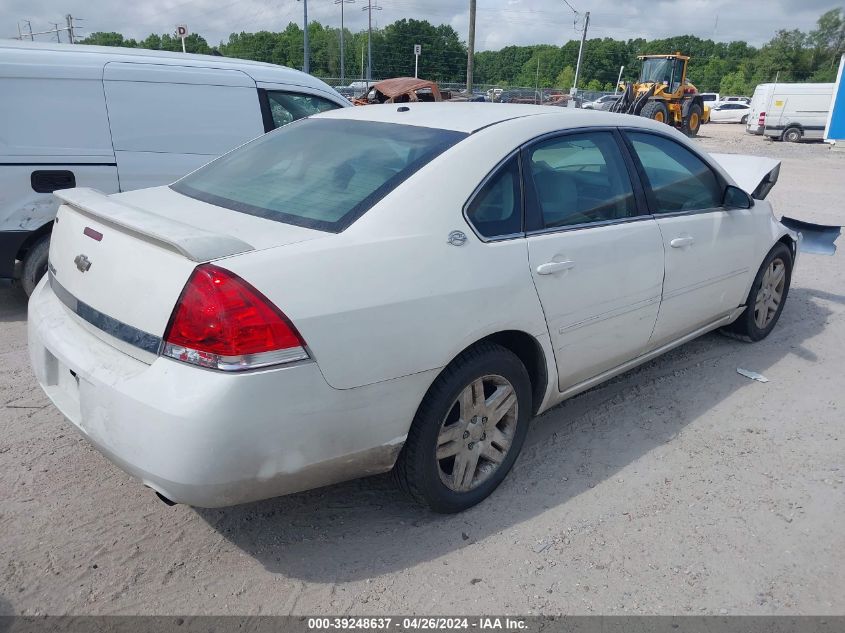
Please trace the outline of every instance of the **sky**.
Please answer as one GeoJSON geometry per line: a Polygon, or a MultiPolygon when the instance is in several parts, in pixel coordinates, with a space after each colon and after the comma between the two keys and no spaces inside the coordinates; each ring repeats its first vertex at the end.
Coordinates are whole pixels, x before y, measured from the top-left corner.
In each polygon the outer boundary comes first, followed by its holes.
{"type": "MultiPolygon", "coordinates": [[[[577,14],[562,0],[477,0],[476,50],[496,50],[504,46],[544,43],[559,45],[577,37],[584,11],[591,13],[588,37],[610,37],[623,40],[636,37],[653,38],[685,34],[724,41],[741,40],[756,46],[766,43],[780,28],[810,30],[823,12],[843,5],[843,0],[607,0],[567,0],[577,14]]],[[[30,20],[34,32],[53,28],[52,22],[63,22],[66,12],[83,19],[77,22],[82,35],[97,31],[114,31],[139,39],[151,33],[174,32],[176,24],[185,23],[191,32],[198,32],[213,46],[233,32],[284,29],[289,22],[303,23],[303,2],[298,0],[132,0],[3,0],[0,4],[0,37],[16,36],[19,22],[24,33],[28,27],[22,20],[30,20]]],[[[373,11],[373,25],[385,25],[403,18],[426,19],[435,24],[451,24],[465,41],[468,30],[468,0],[371,0],[382,9],[373,11]]],[[[331,0],[309,0],[308,18],[332,26],[340,26],[340,5],[331,0]]],[[[345,26],[354,31],[367,28],[367,0],[348,1],[344,6],[345,26]]],[[[41,35],[35,40],[54,39],[55,35],[41,35]]]]}

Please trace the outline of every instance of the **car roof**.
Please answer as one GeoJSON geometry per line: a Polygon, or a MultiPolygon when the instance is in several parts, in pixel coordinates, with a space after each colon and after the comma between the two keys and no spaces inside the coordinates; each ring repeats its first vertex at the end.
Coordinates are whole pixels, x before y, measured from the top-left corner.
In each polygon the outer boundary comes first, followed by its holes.
{"type": "MultiPolygon", "coordinates": [[[[431,102],[371,105],[327,111],[319,114],[314,117],[393,123],[456,131],[470,134],[487,127],[516,119],[538,116],[555,117],[555,128],[561,129],[597,126],[625,126],[651,129],[656,126],[651,120],[640,117],[618,114],[605,111],[550,106],[469,102],[450,103],[446,101],[438,103],[431,102]]],[[[666,124],[656,124],[666,128],[666,124]]]]}
{"type": "Polygon", "coordinates": [[[207,68],[236,69],[244,72],[258,82],[282,83],[314,88],[326,92],[336,92],[322,81],[303,72],[283,66],[262,62],[211,55],[187,54],[176,52],[133,48],[38,42],[28,42],[13,40],[0,40],[0,60],[6,61],[6,54],[14,54],[17,60],[31,54],[33,63],[61,63],[65,68],[75,66],[81,68],[102,67],[106,62],[115,61],[181,66],[190,66],[207,68]]]}

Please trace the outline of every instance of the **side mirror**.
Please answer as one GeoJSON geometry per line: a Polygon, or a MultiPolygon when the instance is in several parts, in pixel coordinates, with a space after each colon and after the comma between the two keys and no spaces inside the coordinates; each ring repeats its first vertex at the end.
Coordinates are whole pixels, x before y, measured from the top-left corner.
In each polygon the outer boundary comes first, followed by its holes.
{"type": "Polygon", "coordinates": [[[728,185],[726,188],[724,193],[722,207],[729,209],[750,209],[753,205],[753,199],[743,190],[733,185],[728,185]]]}

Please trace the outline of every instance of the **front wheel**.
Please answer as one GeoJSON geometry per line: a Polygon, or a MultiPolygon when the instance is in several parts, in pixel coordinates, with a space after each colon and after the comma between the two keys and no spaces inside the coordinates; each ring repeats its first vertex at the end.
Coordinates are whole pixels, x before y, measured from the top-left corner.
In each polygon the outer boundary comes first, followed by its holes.
{"type": "Polygon", "coordinates": [[[524,366],[517,356],[505,348],[491,343],[482,343],[462,353],[436,380],[420,405],[394,470],[394,476],[399,486],[413,498],[437,512],[454,513],[470,508],[489,496],[505,477],[515,462],[524,441],[532,411],[532,395],[530,379],[524,366]]]}
{"type": "Polygon", "coordinates": [[[750,342],[760,341],[769,335],[775,326],[781,314],[790,288],[793,258],[790,248],[779,242],[771,249],[760,268],[753,283],[746,302],[746,309],[740,317],[725,330],[728,332],[750,342]]]}
{"type": "Polygon", "coordinates": [[[640,112],[640,116],[664,123],[668,123],[669,119],[669,114],[667,106],[662,101],[656,100],[651,100],[646,103],[640,112]]]}

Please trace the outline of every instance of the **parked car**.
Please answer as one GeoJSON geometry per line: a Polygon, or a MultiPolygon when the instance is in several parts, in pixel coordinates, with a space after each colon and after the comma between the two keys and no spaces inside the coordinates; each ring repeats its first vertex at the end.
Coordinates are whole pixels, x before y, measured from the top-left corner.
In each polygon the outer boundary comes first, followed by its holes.
{"type": "Polygon", "coordinates": [[[746,130],[751,133],[762,134],[778,140],[797,142],[803,139],[822,139],[833,97],[834,83],[779,83],[777,84],[761,84],[756,87],[746,130]]]}
{"type": "Polygon", "coordinates": [[[739,102],[743,103],[750,104],[751,98],[743,96],[725,96],[720,99],[718,103],[731,102],[739,102]]]}
{"type": "Polygon", "coordinates": [[[501,97],[504,91],[502,88],[495,87],[487,90],[486,93],[486,100],[489,102],[501,102],[501,97]]]}
{"type": "Polygon", "coordinates": [[[439,102],[450,98],[452,94],[447,91],[441,91],[437,83],[423,79],[404,77],[381,80],[373,85],[362,97],[352,100],[355,105],[367,105],[418,102],[439,102]]]}
{"type": "Polygon", "coordinates": [[[720,101],[720,94],[715,92],[701,92],[700,95],[704,103],[709,106],[716,102],[720,101]]]}
{"type": "Polygon", "coordinates": [[[611,94],[609,95],[604,95],[593,101],[584,102],[581,107],[584,109],[588,109],[603,110],[607,109],[622,96],[619,94],[611,94]]]}
{"type": "Polygon", "coordinates": [[[751,110],[749,105],[742,102],[718,102],[711,106],[710,113],[710,122],[732,122],[745,124],[748,120],[751,110]]]}
{"type": "Polygon", "coordinates": [[[274,65],[219,57],[125,48],[4,41],[0,41],[0,117],[4,124],[0,143],[0,278],[19,278],[28,294],[46,270],[49,239],[58,203],[51,192],[73,186],[89,186],[110,193],[169,183],[233,148],[280,125],[315,112],[351,104],[322,81],[295,70],[274,65]]]}
{"type": "Polygon", "coordinates": [[[57,192],[62,201],[50,251],[50,270],[29,301],[29,350],[36,377],[53,404],[104,454],[167,500],[201,506],[222,506],[264,498],[392,469],[400,485],[414,498],[441,512],[457,512],[478,503],[497,487],[517,460],[531,418],[561,401],[714,329],[725,328],[750,341],[762,340],[774,329],[787,297],[799,236],[776,220],[764,196],[777,180],[778,161],[750,156],[710,156],[669,126],[640,117],[535,106],[417,103],[334,110],[294,122],[237,149],[168,186],[108,195],[84,187],[57,192]]]}

